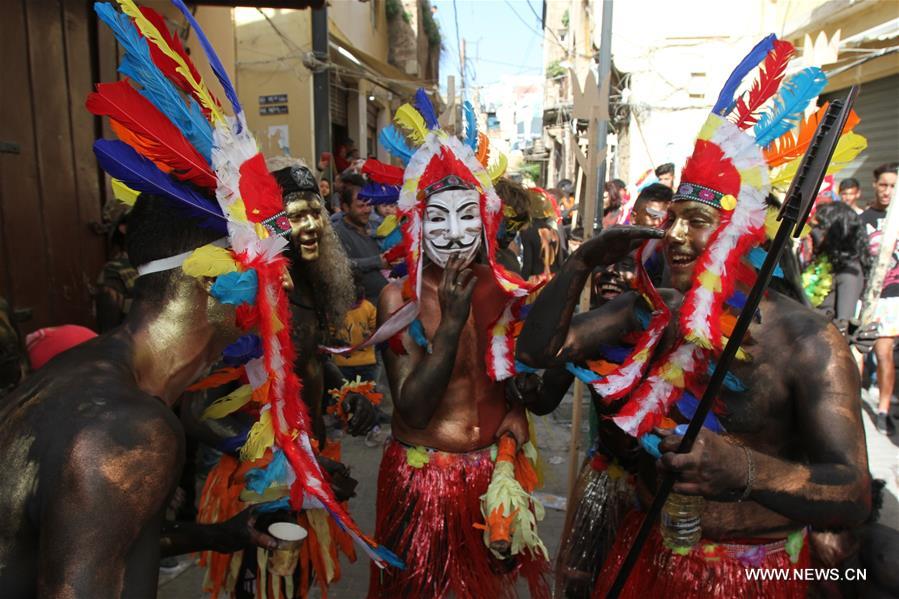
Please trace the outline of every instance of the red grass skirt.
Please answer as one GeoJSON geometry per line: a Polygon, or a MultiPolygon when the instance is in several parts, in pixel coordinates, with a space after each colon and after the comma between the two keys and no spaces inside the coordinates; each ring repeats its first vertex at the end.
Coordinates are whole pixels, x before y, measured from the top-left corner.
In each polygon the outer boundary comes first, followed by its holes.
{"type": "Polygon", "coordinates": [[[407,446],[392,440],[386,447],[380,468],[378,485],[376,539],[399,555],[406,565],[405,570],[372,568],[368,598],[434,599],[451,596],[457,599],[497,599],[517,596],[515,582],[519,575],[527,579],[532,597],[549,597],[549,591],[545,578],[549,564],[543,559],[529,559],[521,556],[508,560],[498,560],[487,550],[482,531],[473,526],[483,522],[479,497],[485,493],[490,482],[494,466],[489,449],[463,454],[428,451],[428,462],[418,469],[407,463],[407,446]]]}
{"type": "MultiPolygon", "coordinates": [[[[746,569],[769,569],[800,570],[810,567],[808,544],[804,538],[797,562],[793,563],[782,542],[759,545],[716,544],[704,540],[685,555],[676,554],[666,548],[658,528],[654,526],[620,596],[627,599],[648,599],[658,597],[677,598],[692,597],[732,599],[741,598],[756,598],[775,599],[802,598],[806,596],[807,583],[801,580],[767,581],[748,580],[746,569]]],[[[605,597],[636,535],[644,516],[642,512],[632,511],[625,519],[616,542],[599,576],[593,598],[605,597]]]]}

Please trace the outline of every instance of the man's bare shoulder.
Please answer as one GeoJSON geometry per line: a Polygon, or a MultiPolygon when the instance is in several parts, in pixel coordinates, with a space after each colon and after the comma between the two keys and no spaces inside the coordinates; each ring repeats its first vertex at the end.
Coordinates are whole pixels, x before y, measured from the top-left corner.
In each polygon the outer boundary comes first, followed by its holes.
{"type": "Polygon", "coordinates": [[[378,299],[378,314],[379,320],[384,320],[403,305],[405,301],[403,297],[403,285],[406,279],[402,279],[389,282],[382,290],[378,299]]]}

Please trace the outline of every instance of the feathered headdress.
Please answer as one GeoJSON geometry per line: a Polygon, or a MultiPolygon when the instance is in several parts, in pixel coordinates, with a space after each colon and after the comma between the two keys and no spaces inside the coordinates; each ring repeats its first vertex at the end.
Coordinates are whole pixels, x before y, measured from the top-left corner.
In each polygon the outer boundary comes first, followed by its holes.
{"type": "MultiPolygon", "coordinates": [[[[438,191],[455,188],[475,189],[480,195],[480,209],[484,230],[484,241],[489,264],[496,281],[509,299],[502,316],[490,326],[491,342],[487,357],[487,371],[494,380],[504,380],[515,373],[512,325],[519,318],[522,300],[541,283],[529,284],[497,263],[495,257],[497,234],[502,216],[502,203],[493,187],[493,182],[505,172],[507,162],[505,156],[496,152],[491,163],[488,137],[478,131],[473,107],[468,102],[462,107],[466,129],[463,141],[440,129],[434,109],[425,91],[419,88],[412,104],[404,104],[395,112],[394,124],[382,130],[379,136],[381,143],[404,164],[405,168],[385,164],[372,159],[366,161],[362,171],[372,180],[359,194],[373,203],[397,203],[402,226],[403,242],[398,248],[405,254],[408,274],[405,289],[407,303],[382,326],[381,330],[392,335],[415,323],[421,290],[422,254],[422,221],[427,198],[438,191]]],[[[422,337],[411,332],[416,339],[422,337]]]]}
{"type": "MultiPolygon", "coordinates": [[[[819,116],[802,119],[806,107],[824,88],[828,79],[818,67],[805,68],[783,81],[794,46],[771,35],[759,42],[730,75],[699,134],[672,201],[697,201],[721,210],[720,222],[695,266],[693,285],[685,295],[679,315],[681,338],[657,360],[646,378],[644,374],[671,315],[642,268],[643,256],[649,257],[659,242],[647,241],[638,257],[638,288],[652,305],[653,313],[633,352],[617,367],[595,377],[591,384],[608,401],[630,396],[613,420],[625,431],[637,437],[656,427],[674,403],[700,397],[711,363],[726,343],[734,319],[725,313],[726,305],[739,311],[745,298],[738,285],[752,286],[757,272],[743,259],[765,240],[766,199],[779,175],[788,183],[811,139],[819,116]],[[747,91],[737,94],[742,81],[758,66],[757,78],[747,91]],[[799,125],[796,137],[791,131],[799,125]],[[780,170],[768,173],[773,166],[780,170]]],[[[849,133],[841,161],[851,161],[849,147],[856,149],[852,157],[864,148],[864,139],[849,133]]],[[[749,359],[742,349],[737,358],[749,359]]],[[[847,128],[858,122],[854,117],[847,128]]]]}
{"type": "Polygon", "coordinates": [[[112,176],[116,196],[131,202],[141,191],[163,196],[202,219],[202,224],[221,230],[224,239],[191,252],[143,265],[137,270],[143,274],[180,267],[189,276],[216,278],[210,292],[221,302],[236,305],[239,325],[258,328],[259,335],[247,334],[225,350],[224,361],[230,366],[209,379],[217,385],[246,376],[249,383],[209,407],[209,413],[221,417],[255,401],[260,416],[247,435],[240,452],[245,460],[257,459],[270,447],[279,459],[279,477],[268,482],[291,485],[290,502],[294,509],[322,507],[356,539],[378,565],[403,565],[393,554],[364,535],[336,500],[315,457],[309,433],[311,429],[305,405],[300,396],[300,382],[293,371],[294,351],[291,339],[290,313],[280,277],[286,265],[282,253],[290,227],[283,211],[281,188],[269,172],[249,128],[236,93],[208,39],[181,0],[171,0],[191,24],[235,115],[226,116],[178,41],[167,31],[161,17],[148,8],[139,9],[132,0],[117,0],[122,13],[106,2],[93,5],[100,19],[111,28],[124,52],[118,69],[128,80],[100,85],[87,99],[87,108],[95,114],[108,116],[120,141],[98,140],[93,147],[101,167],[112,176]]]}

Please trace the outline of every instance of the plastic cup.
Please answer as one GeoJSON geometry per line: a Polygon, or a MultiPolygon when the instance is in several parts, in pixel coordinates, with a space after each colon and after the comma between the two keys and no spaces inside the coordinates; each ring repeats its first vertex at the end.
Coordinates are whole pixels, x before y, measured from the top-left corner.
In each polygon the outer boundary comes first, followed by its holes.
{"type": "Polygon", "coordinates": [[[283,522],[275,522],[268,527],[268,533],[277,539],[281,543],[281,548],[270,551],[267,569],[271,574],[279,576],[292,576],[296,567],[300,548],[308,534],[305,528],[295,523],[283,522]]]}

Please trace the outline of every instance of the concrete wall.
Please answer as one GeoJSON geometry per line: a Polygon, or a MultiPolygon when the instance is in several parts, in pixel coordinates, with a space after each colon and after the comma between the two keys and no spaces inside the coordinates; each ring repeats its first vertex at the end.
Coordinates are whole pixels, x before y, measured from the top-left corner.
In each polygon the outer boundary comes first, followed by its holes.
{"type": "Polygon", "coordinates": [[[291,155],[299,157],[312,164],[314,160],[314,145],[312,123],[312,73],[302,64],[302,55],[311,50],[311,12],[307,10],[277,10],[265,9],[267,15],[284,37],[283,39],[255,9],[239,8],[234,10],[237,26],[238,91],[247,116],[248,123],[264,153],[268,155],[282,153],[285,136],[287,149],[291,155]],[[259,97],[278,94],[288,94],[287,114],[261,115],[259,97]]]}
{"type": "Polygon", "coordinates": [[[353,44],[359,49],[385,62],[388,58],[388,44],[386,12],[385,13],[386,0],[369,0],[365,2],[360,2],[353,0],[338,0],[330,2],[328,9],[328,15],[353,44]]]}
{"type": "Polygon", "coordinates": [[[620,152],[628,157],[627,171],[620,173],[621,178],[632,184],[645,170],[672,161],[679,171],[691,151],[697,133],[728,75],[749,49],[768,31],[773,18],[769,2],[739,3],[740,18],[736,18],[732,10],[722,10],[722,3],[711,0],[687,0],[676,7],[645,2],[615,3],[613,17],[613,59],[617,68],[630,76],[630,84],[625,99],[631,110],[629,135],[621,140],[630,146],[620,152]],[[665,13],[651,19],[647,11],[653,7],[665,13]]]}

